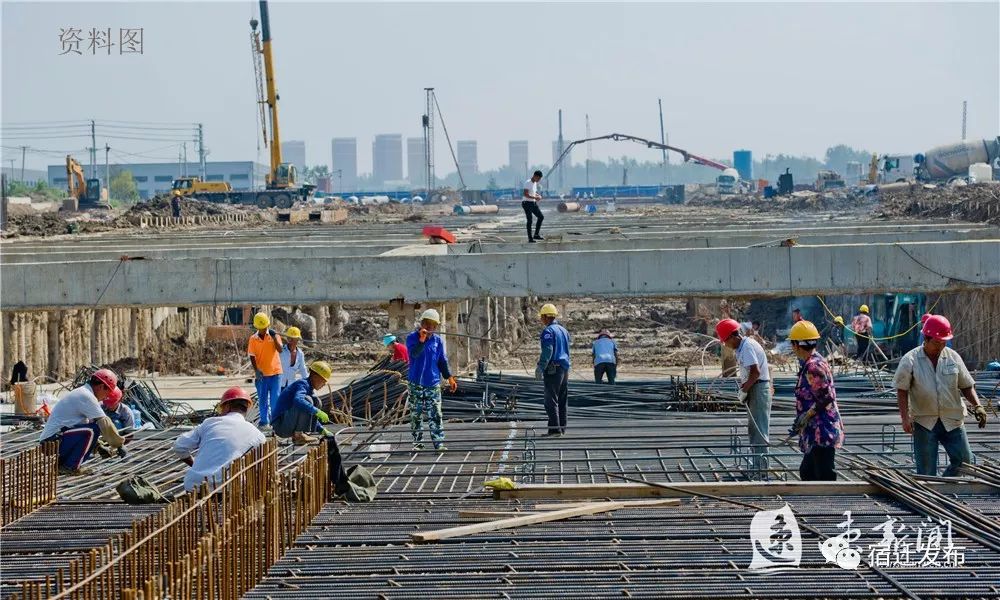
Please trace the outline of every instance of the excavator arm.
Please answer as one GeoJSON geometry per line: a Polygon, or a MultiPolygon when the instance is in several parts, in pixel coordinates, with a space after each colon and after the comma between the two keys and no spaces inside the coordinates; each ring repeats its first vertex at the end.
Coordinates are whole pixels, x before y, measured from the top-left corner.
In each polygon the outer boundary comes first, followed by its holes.
{"type": "Polygon", "coordinates": [[[66,156],[66,168],[69,196],[81,200],[85,199],[87,187],[82,166],[74,159],[69,155],[66,156]]]}

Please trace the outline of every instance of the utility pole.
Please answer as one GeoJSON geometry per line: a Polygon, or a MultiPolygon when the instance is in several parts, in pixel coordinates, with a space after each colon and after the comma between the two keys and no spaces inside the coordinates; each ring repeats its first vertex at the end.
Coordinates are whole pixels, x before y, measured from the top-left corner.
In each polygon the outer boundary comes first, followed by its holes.
{"type": "MultiPolygon", "coordinates": [[[[558,125],[557,158],[561,158],[564,151],[564,142],[562,124],[562,109],[558,109],[558,125]]],[[[563,162],[560,162],[557,175],[558,175],[558,185],[559,191],[562,191],[564,183],[564,177],[563,162]]]]}
{"type": "Polygon", "coordinates": [[[206,181],[206,168],[204,144],[203,129],[203,125],[200,123],[197,124],[198,138],[199,168],[199,174],[202,181],[206,181]]]}
{"type": "Polygon", "coordinates": [[[105,149],[105,184],[108,190],[109,198],[110,200],[110,181],[109,158],[110,145],[106,142],[105,149]]]}
{"type": "Polygon", "coordinates": [[[96,132],[95,121],[91,119],[91,135],[92,141],[90,149],[91,178],[97,178],[96,169],[96,132]]]}
{"type": "Polygon", "coordinates": [[[186,142],[182,142],[183,156],[183,176],[187,177],[188,175],[187,169],[188,165],[188,162],[186,150],[186,142]]]}
{"type": "MultiPolygon", "coordinates": [[[[666,145],[666,140],[663,116],[662,107],[662,99],[658,99],[661,140],[661,144],[666,145]]],[[[664,171],[664,184],[666,181],[666,167],[668,163],[668,156],[667,151],[664,147],[662,150],[662,164],[664,171]]]]}
{"type": "Polygon", "coordinates": [[[963,100],[962,111],[962,135],[961,139],[964,141],[966,140],[967,130],[967,101],[963,100]]]}
{"type": "MultiPolygon", "coordinates": [[[[590,140],[587,143],[587,156],[585,168],[586,187],[590,187],[590,164],[592,160],[592,146],[590,140]]],[[[586,136],[589,140],[591,136],[591,130],[589,118],[589,114],[585,114],[585,122],[586,136]]]]}
{"type": "Polygon", "coordinates": [[[425,201],[429,202],[433,190],[435,185],[434,160],[434,141],[433,136],[434,114],[434,87],[424,88],[426,97],[426,107],[422,119],[424,138],[425,166],[426,170],[425,176],[426,186],[425,201]]]}
{"type": "Polygon", "coordinates": [[[24,182],[25,159],[26,151],[29,146],[21,146],[22,154],[22,161],[21,170],[20,181],[24,182]]]}

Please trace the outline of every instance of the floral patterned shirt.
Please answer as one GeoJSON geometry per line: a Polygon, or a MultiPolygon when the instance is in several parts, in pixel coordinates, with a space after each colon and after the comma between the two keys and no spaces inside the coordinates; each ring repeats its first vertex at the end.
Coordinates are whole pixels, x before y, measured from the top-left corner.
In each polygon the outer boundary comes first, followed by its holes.
{"type": "Polygon", "coordinates": [[[800,367],[795,393],[797,418],[815,406],[815,414],[804,428],[799,437],[799,448],[807,454],[815,446],[841,448],[844,440],[844,431],[838,407],[831,369],[826,361],[821,355],[814,351],[807,361],[800,361],[800,367]]]}

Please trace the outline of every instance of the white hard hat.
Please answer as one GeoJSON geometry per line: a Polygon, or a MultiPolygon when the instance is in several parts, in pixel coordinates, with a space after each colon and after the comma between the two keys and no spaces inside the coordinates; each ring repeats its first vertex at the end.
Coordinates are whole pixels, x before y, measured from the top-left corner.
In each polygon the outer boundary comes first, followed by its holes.
{"type": "Polygon", "coordinates": [[[431,308],[424,311],[421,315],[420,320],[428,320],[432,321],[436,323],[440,323],[440,316],[437,310],[431,308]]]}

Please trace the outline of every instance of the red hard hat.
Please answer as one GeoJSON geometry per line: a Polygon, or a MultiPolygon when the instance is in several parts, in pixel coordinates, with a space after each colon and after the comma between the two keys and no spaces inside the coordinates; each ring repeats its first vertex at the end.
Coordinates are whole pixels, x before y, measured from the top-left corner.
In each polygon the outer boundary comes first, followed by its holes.
{"type": "Polygon", "coordinates": [[[116,386],[111,388],[110,392],[105,398],[103,402],[104,406],[111,410],[116,409],[122,399],[123,395],[121,389],[116,386]]]}
{"type": "Polygon", "coordinates": [[[924,313],[921,318],[921,325],[925,324],[928,319],[932,316],[931,313],[924,313]]]}
{"type": "Polygon", "coordinates": [[[720,342],[723,342],[731,336],[735,332],[739,330],[740,326],[738,322],[732,319],[723,319],[716,325],[715,330],[720,342]]]}
{"type": "Polygon", "coordinates": [[[224,404],[231,401],[240,399],[248,401],[248,403],[252,403],[252,400],[246,391],[237,385],[226,390],[221,397],[220,404],[224,404]]]}
{"type": "Polygon", "coordinates": [[[101,368],[93,373],[92,378],[96,378],[98,380],[109,388],[113,388],[117,387],[118,379],[116,374],[112,370],[105,368],[101,368]]]}
{"type": "Polygon", "coordinates": [[[945,341],[953,339],[951,324],[946,317],[939,315],[930,315],[924,322],[922,333],[925,337],[945,341]]]}

